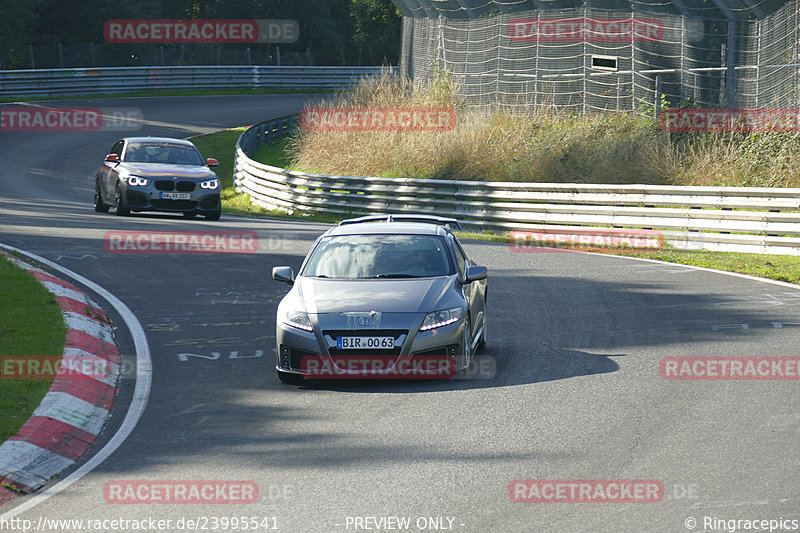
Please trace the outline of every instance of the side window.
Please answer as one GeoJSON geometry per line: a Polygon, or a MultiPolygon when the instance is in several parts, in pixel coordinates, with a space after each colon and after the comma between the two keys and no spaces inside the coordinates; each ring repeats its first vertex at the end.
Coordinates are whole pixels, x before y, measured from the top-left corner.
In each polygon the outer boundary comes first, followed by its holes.
{"type": "Polygon", "coordinates": [[[454,248],[456,254],[456,258],[458,263],[458,269],[460,274],[463,275],[465,271],[466,267],[466,257],[459,243],[454,239],[453,241],[455,245],[454,248]]]}
{"type": "Polygon", "coordinates": [[[110,153],[114,153],[120,156],[121,157],[124,144],[124,141],[118,141],[112,148],[110,153]]]}

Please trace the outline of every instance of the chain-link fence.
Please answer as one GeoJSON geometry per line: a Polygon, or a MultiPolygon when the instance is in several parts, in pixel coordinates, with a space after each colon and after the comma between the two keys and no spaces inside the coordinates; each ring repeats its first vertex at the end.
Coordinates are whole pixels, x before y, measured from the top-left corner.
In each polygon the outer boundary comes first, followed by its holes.
{"type": "Polygon", "coordinates": [[[314,66],[314,56],[310,48],[304,53],[281,52],[280,47],[275,45],[233,46],[224,46],[212,44],[171,44],[167,45],[147,44],[123,45],[105,43],[101,44],[84,43],[71,46],[53,45],[37,47],[29,46],[29,61],[27,67],[36,69],[141,66],[255,65],[296,66],[314,66]]]}
{"type": "MultiPolygon", "coordinates": [[[[752,108],[777,107],[800,107],[800,1],[794,0],[768,11],[752,10],[680,13],[673,1],[672,12],[644,12],[641,3],[627,9],[599,9],[594,7],[536,10],[507,9],[473,16],[462,8],[453,12],[468,16],[453,17],[430,9],[405,10],[400,71],[418,80],[432,79],[446,70],[460,83],[466,102],[474,106],[518,106],[547,105],[578,112],[609,111],[652,111],[663,103],[704,107],[752,108]]],[[[516,2],[530,6],[544,2],[516,2]]],[[[403,2],[412,0],[395,0],[400,9],[403,2]]],[[[421,6],[425,0],[413,0],[421,6]]]]}

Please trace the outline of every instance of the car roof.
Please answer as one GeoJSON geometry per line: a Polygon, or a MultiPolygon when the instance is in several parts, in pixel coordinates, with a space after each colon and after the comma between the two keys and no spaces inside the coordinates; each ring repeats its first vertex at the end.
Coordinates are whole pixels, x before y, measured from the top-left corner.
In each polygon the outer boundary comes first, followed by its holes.
{"type": "Polygon", "coordinates": [[[127,137],[122,140],[129,142],[156,142],[160,143],[164,142],[168,143],[185,145],[194,146],[190,141],[183,139],[172,138],[164,137],[127,137]]]}
{"type": "Polygon", "coordinates": [[[441,225],[431,223],[419,222],[381,222],[366,222],[333,227],[325,234],[329,236],[336,235],[386,234],[405,234],[443,236],[450,232],[441,225]]]}

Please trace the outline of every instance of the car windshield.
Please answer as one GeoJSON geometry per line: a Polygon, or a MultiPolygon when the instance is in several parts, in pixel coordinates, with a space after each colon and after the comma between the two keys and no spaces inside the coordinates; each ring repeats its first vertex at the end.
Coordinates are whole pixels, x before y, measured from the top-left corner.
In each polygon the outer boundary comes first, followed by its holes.
{"type": "Polygon", "coordinates": [[[164,142],[132,142],[127,145],[124,157],[124,161],[128,162],[149,163],[173,164],[190,165],[204,165],[205,163],[197,149],[193,145],[188,145],[164,142]]]}
{"type": "Polygon", "coordinates": [[[412,278],[449,275],[453,273],[453,268],[446,249],[444,240],[439,236],[417,235],[396,235],[377,234],[373,235],[349,235],[329,237],[322,240],[311,255],[302,274],[303,276],[345,279],[385,279],[412,278]]]}

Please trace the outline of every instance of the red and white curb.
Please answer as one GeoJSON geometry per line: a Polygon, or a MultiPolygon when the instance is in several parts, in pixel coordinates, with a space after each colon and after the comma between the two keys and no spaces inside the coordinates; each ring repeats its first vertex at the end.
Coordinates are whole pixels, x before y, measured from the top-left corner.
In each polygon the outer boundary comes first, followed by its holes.
{"type": "Polygon", "coordinates": [[[64,353],[72,362],[83,357],[93,361],[99,358],[106,360],[108,371],[102,375],[83,373],[72,368],[56,376],[39,406],[15,436],[0,444],[0,505],[23,493],[28,493],[38,490],[52,477],[65,469],[80,458],[95,441],[108,420],[118,389],[121,365],[121,358],[108,317],[92,299],[75,286],[16,258],[0,252],[11,261],[37,278],[55,297],[62,310],[67,330],[64,353]]]}

